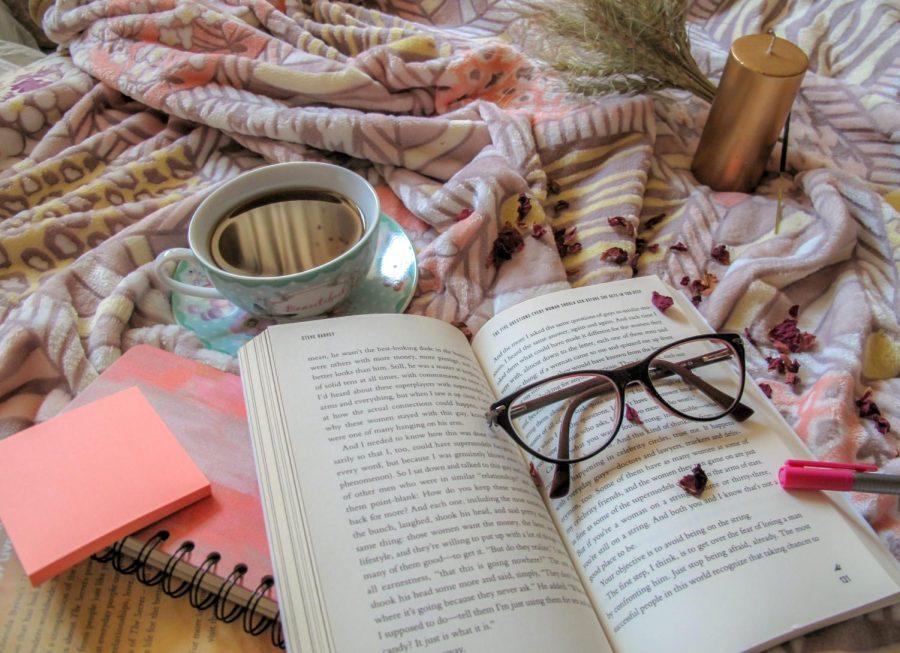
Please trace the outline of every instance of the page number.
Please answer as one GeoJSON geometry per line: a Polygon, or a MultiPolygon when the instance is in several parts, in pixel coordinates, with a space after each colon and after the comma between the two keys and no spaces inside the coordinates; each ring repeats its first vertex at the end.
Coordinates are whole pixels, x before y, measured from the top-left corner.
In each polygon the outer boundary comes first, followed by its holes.
{"type": "MultiPolygon", "coordinates": [[[[844,584],[847,584],[851,582],[850,576],[846,574],[841,574],[838,578],[839,581],[844,584]]],[[[836,563],[833,570],[837,573],[839,573],[843,570],[840,564],[836,563]]]]}

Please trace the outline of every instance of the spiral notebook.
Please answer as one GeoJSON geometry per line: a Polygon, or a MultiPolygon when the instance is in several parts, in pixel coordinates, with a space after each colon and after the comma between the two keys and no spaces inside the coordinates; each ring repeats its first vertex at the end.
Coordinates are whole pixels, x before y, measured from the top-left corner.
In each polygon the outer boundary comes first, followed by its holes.
{"type": "Polygon", "coordinates": [[[140,345],[126,351],[65,409],[71,410],[129,387],[138,387],[213,486],[211,495],[116,543],[94,558],[111,564],[119,572],[133,575],[140,583],[159,584],[169,596],[183,596],[196,608],[214,610],[217,617],[225,621],[242,619],[245,630],[255,636],[269,630],[274,644],[283,646],[272,577],[272,569],[241,385],[239,377],[153,347],[140,345]]]}

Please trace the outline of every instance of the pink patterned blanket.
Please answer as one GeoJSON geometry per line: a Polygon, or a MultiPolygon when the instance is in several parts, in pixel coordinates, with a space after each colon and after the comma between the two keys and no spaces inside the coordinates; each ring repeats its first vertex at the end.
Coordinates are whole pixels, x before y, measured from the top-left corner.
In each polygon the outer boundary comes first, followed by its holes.
{"type": "MultiPolygon", "coordinates": [[[[377,9],[323,0],[31,0],[59,53],[0,77],[0,437],[52,415],[129,347],[145,342],[234,371],[235,360],[206,349],[192,333],[174,323],[167,296],[149,272],[155,253],[184,243],[192,210],[217,184],[250,168],[282,160],[327,160],[350,166],[378,185],[387,212],[399,221],[417,245],[422,282],[410,311],[466,323],[473,332],[498,310],[538,293],[641,274],[657,274],[692,297],[713,328],[748,331],[751,375],[771,388],[772,400],[821,459],[867,461],[900,473],[895,425],[900,429],[900,344],[898,160],[900,53],[897,9],[890,2],[762,3],[697,0],[688,15],[696,58],[714,79],[721,71],[732,39],[772,27],[810,54],[811,67],[794,108],[788,179],[767,178],[754,194],[716,193],[696,183],[688,168],[709,106],[682,93],[574,102],[523,58],[515,44],[533,36],[522,18],[529,5],[511,0],[446,2],[379,1],[377,9]],[[503,224],[521,232],[524,244],[501,247],[511,259],[488,265],[503,224]],[[797,334],[794,328],[816,335],[815,344],[782,358],[775,346],[797,334]],[[777,188],[784,189],[785,209],[779,233],[773,231],[777,188]],[[783,322],[798,304],[797,325],[783,322]]],[[[886,610],[803,638],[800,648],[877,646],[900,639],[896,622],[886,610]]],[[[900,558],[900,517],[893,497],[855,494],[853,502],[900,558]]]]}

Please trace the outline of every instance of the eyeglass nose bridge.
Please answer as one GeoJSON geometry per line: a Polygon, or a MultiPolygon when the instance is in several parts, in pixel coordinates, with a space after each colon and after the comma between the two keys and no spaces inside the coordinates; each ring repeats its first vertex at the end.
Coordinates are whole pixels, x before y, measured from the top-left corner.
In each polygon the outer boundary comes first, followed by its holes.
{"type": "Polygon", "coordinates": [[[641,373],[643,362],[639,361],[621,367],[611,371],[610,376],[614,382],[618,385],[621,390],[621,398],[622,404],[627,404],[626,390],[631,386],[640,386],[656,405],[667,413],[672,412],[668,405],[660,398],[651,381],[641,373]]]}
{"type": "Polygon", "coordinates": [[[643,380],[640,372],[643,361],[630,363],[614,369],[607,372],[606,375],[622,390],[626,389],[627,387],[636,383],[644,386],[643,380]]]}

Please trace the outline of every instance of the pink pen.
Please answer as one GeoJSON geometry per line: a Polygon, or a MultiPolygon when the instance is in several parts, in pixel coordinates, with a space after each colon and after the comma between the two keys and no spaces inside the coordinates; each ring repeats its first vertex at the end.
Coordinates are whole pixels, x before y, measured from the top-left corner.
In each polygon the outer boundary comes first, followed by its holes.
{"type": "Polygon", "coordinates": [[[878,469],[874,464],[849,464],[820,461],[807,461],[790,459],[779,469],[779,481],[784,489],[851,491],[877,493],[900,494],[900,475],[872,473],[878,469]]]}

